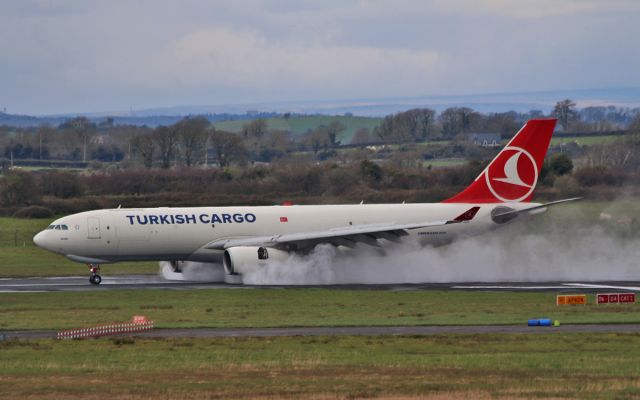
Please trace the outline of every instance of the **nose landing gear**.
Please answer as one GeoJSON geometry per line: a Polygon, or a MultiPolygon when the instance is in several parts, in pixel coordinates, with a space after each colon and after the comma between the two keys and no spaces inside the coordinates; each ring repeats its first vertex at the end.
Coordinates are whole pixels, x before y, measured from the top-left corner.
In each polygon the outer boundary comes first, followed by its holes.
{"type": "Polygon", "coordinates": [[[101,283],[102,279],[100,275],[99,274],[100,270],[100,266],[96,264],[88,264],[88,267],[91,273],[89,280],[91,284],[98,285],[101,283]]]}

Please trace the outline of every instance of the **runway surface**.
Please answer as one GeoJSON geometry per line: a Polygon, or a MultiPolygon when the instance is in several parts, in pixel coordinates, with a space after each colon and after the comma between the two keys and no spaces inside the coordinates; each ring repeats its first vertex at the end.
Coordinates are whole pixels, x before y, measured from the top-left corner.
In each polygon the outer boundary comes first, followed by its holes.
{"type": "Polygon", "coordinates": [[[284,286],[280,285],[262,286],[254,286],[235,284],[188,281],[170,281],[155,275],[115,275],[103,277],[102,285],[91,285],[88,281],[88,276],[68,277],[24,278],[0,278],[0,293],[15,292],[85,291],[92,290],[135,289],[163,289],[186,290],[213,289],[249,289],[263,287],[280,288],[297,287],[317,287],[337,289],[362,290],[470,290],[491,291],[549,291],[561,293],[570,292],[592,293],[606,291],[640,291],[640,282],[543,282],[461,283],[382,284],[378,285],[358,285],[354,284],[319,286],[284,286]]]}
{"type": "MultiPolygon", "coordinates": [[[[76,277],[20,278],[0,278],[0,293],[16,293],[68,291],[99,291],[119,289],[156,289],[179,290],[226,289],[254,289],[263,287],[278,288],[287,288],[316,287],[351,290],[384,290],[395,291],[418,290],[487,291],[543,291],[560,293],[633,292],[640,291],[640,282],[542,282],[470,283],[440,283],[365,285],[297,286],[251,286],[235,284],[183,281],[169,281],[159,276],[151,275],[128,275],[124,276],[105,276],[101,285],[91,285],[86,276],[76,277]]],[[[571,332],[597,333],[602,332],[631,333],[640,333],[640,324],[612,324],[606,325],[586,324],[584,325],[563,325],[559,327],[539,327],[494,325],[490,326],[408,326],[380,327],[303,327],[289,328],[195,329],[158,329],[134,335],[144,337],[261,337],[294,336],[351,335],[427,335],[444,334],[529,333],[533,334],[571,332]]],[[[23,338],[31,339],[56,337],[57,331],[0,331],[0,339],[23,338]]]]}
{"type": "MultiPolygon", "coordinates": [[[[582,325],[564,325],[557,327],[530,327],[523,325],[497,325],[449,326],[402,326],[380,327],[306,327],[284,328],[204,328],[182,329],[158,329],[131,334],[111,335],[112,336],[125,336],[167,338],[205,338],[228,337],[280,337],[303,336],[376,336],[422,335],[465,334],[542,334],[565,333],[640,333],[640,324],[610,324],[606,325],[590,324],[582,325]]],[[[0,340],[21,339],[39,339],[56,338],[57,331],[0,331],[0,340]]]]}

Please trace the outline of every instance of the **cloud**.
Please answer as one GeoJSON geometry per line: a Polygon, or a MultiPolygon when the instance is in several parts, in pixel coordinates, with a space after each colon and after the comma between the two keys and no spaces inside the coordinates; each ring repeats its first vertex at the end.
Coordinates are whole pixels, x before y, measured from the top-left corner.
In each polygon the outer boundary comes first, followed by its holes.
{"type": "Polygon", "coordinates": [[[435,0],[435,4],[441,10],[448,13],[493,15],[506,18],[514,18],[522,20],[556,17],[574,17],[588,15],[595,15],[610,12],[640,12],[640,4],[634,0],[613,0],[609,1],[595,0],[531,0],[527,1],[511,0],[486,0],[480,1],[458,0],[435,0]]]}
{"type": "Polygon", "coordinates": [[[325,88],[335,89],[351,85],[355,82],[368,85],[383,79],[406,86],[434,72],[439,60],[438,54],[430,51],[420,51],[398,48],[387,49],[363,46],[317,45],[303,45],[295,43],[271,42],[256,32],[242,32],[220,27],[189,33],[169,48],[174,63],[170,65],[171,73],[181,75],[181,81],[189,85],[211,84],[216,85],[222,84],[241,85],[262,88],[294,86],[325,88]]]}
{"type": "Polygon", "coordinates": [[[553,0],[511,1],[507,0],[355,1],[216,1],[188,0],[177,2],[163,0],[113,1],[32,0],[19,2],[0,0],[0,106],[27,113],[111,110],[185,104],[251,103],[273,100],[302,100],[405,96],[639,85],[640,54],[635,52],[640,2],[624,0],[599,1],[553,0]]]}

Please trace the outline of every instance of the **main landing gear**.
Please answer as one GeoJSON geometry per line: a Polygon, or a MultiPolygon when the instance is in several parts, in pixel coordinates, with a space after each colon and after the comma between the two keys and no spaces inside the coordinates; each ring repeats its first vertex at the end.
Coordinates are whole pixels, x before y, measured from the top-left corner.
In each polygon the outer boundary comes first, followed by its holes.
{"type": "Polygon", "coordinates": [[[98,285],[101,283],[102,279],[100,275],[99,274],[100,270],[100,266],[96,264],[88,264],[88,267],[91,273],[89,280],[91,284],[98,285]]]}

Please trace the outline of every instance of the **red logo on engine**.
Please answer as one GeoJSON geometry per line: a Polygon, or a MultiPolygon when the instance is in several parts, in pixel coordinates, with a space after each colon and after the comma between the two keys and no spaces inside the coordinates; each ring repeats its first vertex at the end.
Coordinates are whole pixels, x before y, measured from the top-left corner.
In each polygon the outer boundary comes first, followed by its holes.
{"type": "Polygon", "coordinates": [[[538,170],[534,159],[529,152],[518,147],[508,146],[503,150],[485,172],[485,179],[490,191],[494,196],[502,201],[509,202],[517,202],[525,199],[534,191],[538,176],[538,170]]]}

